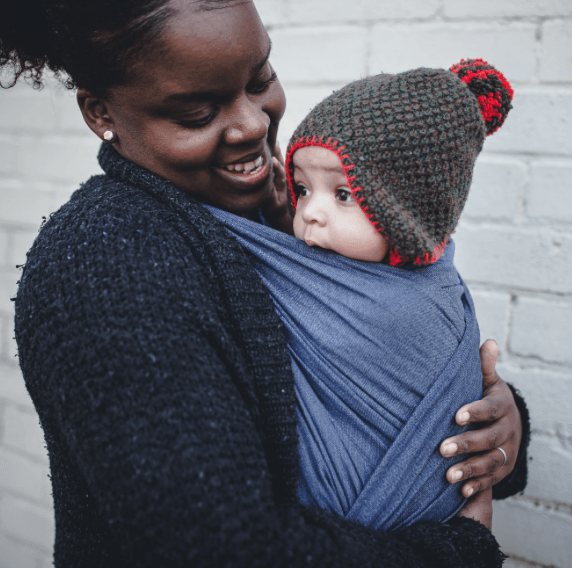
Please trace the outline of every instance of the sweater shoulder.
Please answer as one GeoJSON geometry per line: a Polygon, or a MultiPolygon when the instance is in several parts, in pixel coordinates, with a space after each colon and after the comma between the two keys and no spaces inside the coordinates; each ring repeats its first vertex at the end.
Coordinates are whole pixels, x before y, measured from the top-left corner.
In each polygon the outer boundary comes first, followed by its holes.
{"type": "MultiPolygon", "coordinates": [[[[73,193],[69,200],[45,221],[28,255],[26,270],[30,270],[37,261],[66,262],[72,260],[79,247],[103,247],[102,252],[107,258],[125,254],[129,249],[137,249],[144,254],[159,246],[173,249],[195,249],[198,245],[199,235],[188,220],[183,220],[178,212],[142,189],[130,184],[116,181],[105,175],[94,176],[73,193]]],[[[182,254],[181,258],[189,258],[193,255],[182,254]]],[[[201,206],[195,203],[195,210],[201,206]]]]}

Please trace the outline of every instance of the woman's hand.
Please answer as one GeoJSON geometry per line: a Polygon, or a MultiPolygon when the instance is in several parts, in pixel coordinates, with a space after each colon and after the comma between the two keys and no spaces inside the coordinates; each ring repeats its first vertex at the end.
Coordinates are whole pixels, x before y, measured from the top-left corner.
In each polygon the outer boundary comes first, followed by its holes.
{"type": "Polygon", "coordinates": [[[274,228],[288,234],[293,235],[293,220],[288,207],[288,201],[286,175],[284,161],[277,141],[275,146],[272,158],[274,181],[274,185],[272,194],[263,206],[262,211],[263,216],[271,225],[274,228]]]}
{"type": "Polygon", "coordinates": [[[498,351],[497,343],[488,339],[481,347],[480,352],[483,377],[483,399],[462,407],[456,414],[456,422],[460,425],[482,422],[483,426],[477,430],[467,432],[443,441],[440,448],[441,453],[445,458],[466,453],[479,453],[472,457],[451,467],[447,472],[447,478],[452,484],[466,479],[461,491],[466,498],[490,488],[504,478],[513,470],[518,454],[522,437],[522,421],[513,396],[507,385],[497,374],[495,368],[498,351]],[[506,464],[504,454],[497,448],[502,448],[506,454],[506,464]]]}

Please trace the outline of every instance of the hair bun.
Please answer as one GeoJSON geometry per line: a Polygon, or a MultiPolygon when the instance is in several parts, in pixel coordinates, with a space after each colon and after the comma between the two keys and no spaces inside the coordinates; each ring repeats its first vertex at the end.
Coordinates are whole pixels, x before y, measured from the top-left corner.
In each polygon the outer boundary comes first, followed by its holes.
{"type": "Polygon", "coordinates": [[[485,122],[487,137],[502,126],[512,106],[511,102],[514,92],[511,86],[502,73],[482,59],[464,59],[459,63],[453,65],[450,70],[458,76],[469,88],[478,101],[481,112],[485,122]]]}

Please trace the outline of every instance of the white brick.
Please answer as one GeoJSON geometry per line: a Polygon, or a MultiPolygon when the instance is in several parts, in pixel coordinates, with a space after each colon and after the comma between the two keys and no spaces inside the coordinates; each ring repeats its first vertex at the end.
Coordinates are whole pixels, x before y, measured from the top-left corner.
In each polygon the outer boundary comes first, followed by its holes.
{"type": "Polygon", "coordinates": [[[0,535],[0,568],[39,568],[40,564],[43,560],[44,555],[36,549],[25,546],[21,543],[10,539],[3,535],[0,535]]]}
{"type": "Polygon", "coordinates": [[[56,127],[59,133],[64,132],[72,132],[77,135],[88,138],[97,138],[95,134],[91,131],[84,120],[78,105],[75,91],[63,90],[55,100],[55,105],[57,114],[56,123],[56,127]]]}
{"type": "Polygon", "coordinates": [[[482,343],[488,339],[494,339],[497,343],[501,352],[504,344],[510,299],[509,293],[500,293],[484,291],[470,291],[473,298],[480,330],[480,342],[482,343]]]}
{"type": "MultiPolygon", "coordinates": [[[[354,0],[350,3],[346,0],[290,0],[287,12],[289,22],[304,24],[309,23],[341,23],[355,21],[363,21],[397,19],[417,19],[431,17],[435,15],[439,7],[439,0],[409,0],[405,2],[397,2],[390,0],[354,0]]],[[[339,39],[344,43],[343,38],[339,39]]]]}
{"type": "Polygon", "coordinates": [[[364,76],[366,72],[366,35],[363,30],[357,27],[330,27],[276,30],[272,32],[273,50],[271,62],[282,82],[306,83],[315,84],[322,82],[348,82],[364,76]]]}
{"type": "Polygon", "coordinates": [[[527,455],[531,458],[528,465],[528,482],[525,494],[529,497],[539,498],[544,500],[572,504],[572,483],[570,483],[570,474],[572,470],[572,442],[563,438],[533,434],[527,455]]]}
{"type": "Polygon", "coordinates": [[[0,338],[0,354],[2,362],[9,366],[18,366],[18,361],[16,357],[17,353],[17,347],[14,335],[14,326],[12,314],[8,315],[0,315],[0,322],[1,329],[0,338]]]}
{"type": "Polygon", "coordinates": [[[35,505],[20,498],[8,496],[4,496],[0,503],[0,526],[4,534],[48,551],[52,549],[54,537],[54,527],[53,512],[40,506],[35,505]]]}
{"type": "Polygon", "coordinates": [[[462,217],[510,220],[514,218],[518,210],[520,196],[523,192],[526,176],[526,165],[521,161],[514,159],[484,154],[478,159],[474,172],[473,181],[462,217]]]}
{"type": "Polygon", "coordinates": [[[307,87],[286,87],[285,90],[288,102],[285,114],[281,122],[279,133],[279,140],[283,154],[286,150],[289,139],[298,125],[315,105],[332,93],[338,87],[307,87]]]}
{"type": "MultiPolygon", "coordinates": [[[[53,554],[51,553],[44,553],[38,564],[37,568],[54,568],[53,558],[53,554]]],[[[531,568],[527,566],[525,567],[522,568],[531,568]]],[[[535,567],[530,567],[533,568],[535,567]]]]}
{"type": "Polygon", "coordinates": [[[49,191],[37,190],[31,189],[20,184],[0,184],[0,202],[2,206],[0,209],[0,221],[4,221],[21,224],[27,224],[35,227],[39,227],[42,221],[42,216],[48,216],[54,209],[54,193],[49,191]]]}
{"type": "Polygon", "coordinates": [[[394,73],[420,67],[443,68],[447,69],[462,59],[471,58],[483,58],[500,69],[509,81],[529,81],[533,76],[535,61],[534,45],[535,39],[535,26],[528,24],[474,24],[468,25],[435,23],[431,24],[406,25],[391,26],[384,24],[374,26],[369,69],[372,74],[383,72],[394,73]]]}
{"type": "MultiPolygon", "coordinates": [[[[566,21],[552,21],[544,23],[542,30],[542,49],[539,68],[540,75],[540,79],[544,81],[572,81],[572,21],[568,20],[566,21]]],[[[568,2],[568,6],[572,6],[572,2],[568,2]]]]}
{"type": "Polygon", "coordinates": [[[563,513],[550,511],[541,506],[535,506],[522,500],[510,499],[493,503],[493,533],[501,545],[502,550],[509,554],[514,554],[544,564],[563,568],[572,566],[572,548],[570,544],[570,536],[572,532],[572,517],[563,513]]]}
{"type": "Polygon", "coordinates": [[[538,298],[524,297],[520,296],[513,309],[512,323],[510,335],[510,350],[515,354],[523,356],[536,357],[551,362],[572,364],[572,302],[550,301],[538,298]]]}
{"type": "Polygon", "coordinates": [[[564,16],[572,14],[572,4],[567,0],[481,0],[477,1],[473,0],[444,0],[444,16],[452,18],[483,18],[487,19],[519,17],[552,16],[564,16]]]}
{"type": "Polygon", "coordinates": [[[35,90],[24,82],[20,82],[14,87],[0,92],[0,132],[18,132],[25,130],[50,132],[54,129],[56,122],[55,106],[53,100],[56,95],[49,84],[41,91],[35,90]]]}
{"type": "Polygon", "coordinates": [[[568,293],[572,292],[572,234],[554,232],[546,228],[531,229],[509,228],[490,225],[469,223],[462,220],[454,236],[457,245],[455,262],[464,279],[469,281],[513,286],[523,288],[568,293]]]}
{"type": "Polygon", "coordinates": [[[97,154],[101,143],[96,136],[85,137],[68,135],[64,137],[58,136],[42,137],[24,137],[20,140],[18,155],[18,170],[24,180],[61,180],[72,181],[79,185],[79,183],[85,181],[92,175],[102,173],[97,161],[97,154]]]}
{"type": "Polygon", "coordinates": [[[503,562],[503,568],[544,568],[537,563],[532,563],[515,556],[511,556],[503,562]]]}
{"type": "Polygon", "coordinates": [[[255,5],[262,21],[265,26],[270,26],[284,24],[285,21],[288,14],[287,3],[283,0],[255,0],[255,5]]]}
{"type": "Polygon", "coordinates": [[[27,259],[26,254],[29,250],[38,234],[38,231],[15,231],[17,230],[11,232],[11,244],[8,256],[8,265],[21,265],[25,263],[27,259]]]}
{"type": "Polygon", "coordinates": [[[5,265],[3,264],[8,264],[8,256],[9,251],[8,246],[9,240],[7,231],[0,227],[0,266],[5,265]]]}
{"type": "Polygon", "coordinates": [[[51,483],[48,476],[49,472],[49,467],[47,463],[42,463],[28,459],[9,450],[0,448],[0,462],[2,466],[0,469],[0,487],[6,490],[17,493],[26,498],[38,501],[51,501],[51,483]]]}
{"type": "Polygon", "coordinates": [[[505,123],[500,130],[488,138],[485,144],[487,151],[503,151],[567,155],[572,153],[572,113],[568,112],[572,105],[572,89],[566,88],[532,87],[516,87],[513,102],[513,108],[505,123]]]}
{"type": "Polygon", "coordinates": [[[15,173],[16,155],[16,146],[13,140],[10,140],[7,136],[3,136],[0,140],[0,174],[4,175],[15,173]]]}
{"type": "Polygon", "coordinates": [[[33,407],[32,402],[28,393],[19,367],[4,362],[0,362],[0,398],[16,403],[18,405],[24,405],[32,409],[33,407]]]}
{"type": "Polygon", "coordinates": [[[520,391],[524,398],[528,407],[533,431],[572,438],[572,414],[570,410],[570,402],[572,398],[572,371],[565,372],[546,369],[524,369],[509,363],[499,363],[496,368],[500,376],[520,391]]]}
{"type": "Polygon", "coordinates": [[[0,272],[0,312],[9,313],[9,314],[13,313],[14,303],[10,300],[15,296],[17,289],[17,282],[21,275],[21,271],[11,266],[4,266],[0,272]]]}
{"type": "Polygon", "coordinates": [[[530,177],[530,188],[526,201],[526,210],[529,217],[537,217],[560,221],[572,222],[572,161],[566,160],[547,159],[535,161],[531,164],[530,177]]]}
{"type": "Polygon", "coordinates": [[[44,439],[43,432],[40,426],[38,417],[35,412],[25,412],[21,409],[8,404],[4,409],[3,440],[3,444],[8,448],[12,448],[46,460],[47,453],[44,439]]]}

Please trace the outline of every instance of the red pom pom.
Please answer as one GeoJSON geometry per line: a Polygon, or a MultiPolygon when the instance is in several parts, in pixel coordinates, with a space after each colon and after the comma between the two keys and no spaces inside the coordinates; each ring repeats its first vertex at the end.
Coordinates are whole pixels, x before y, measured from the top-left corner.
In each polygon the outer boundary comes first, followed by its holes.
{"type": "Polygon", "coordinates": [[[468,59],[452,66],[451,71],[456,74],[467,85],[478,101],[486,126],[487,136],[495,132],[502,126],[512,106],[511,102],[514,94],[513,89],[502,73],[482,59],[468,59]]]}

